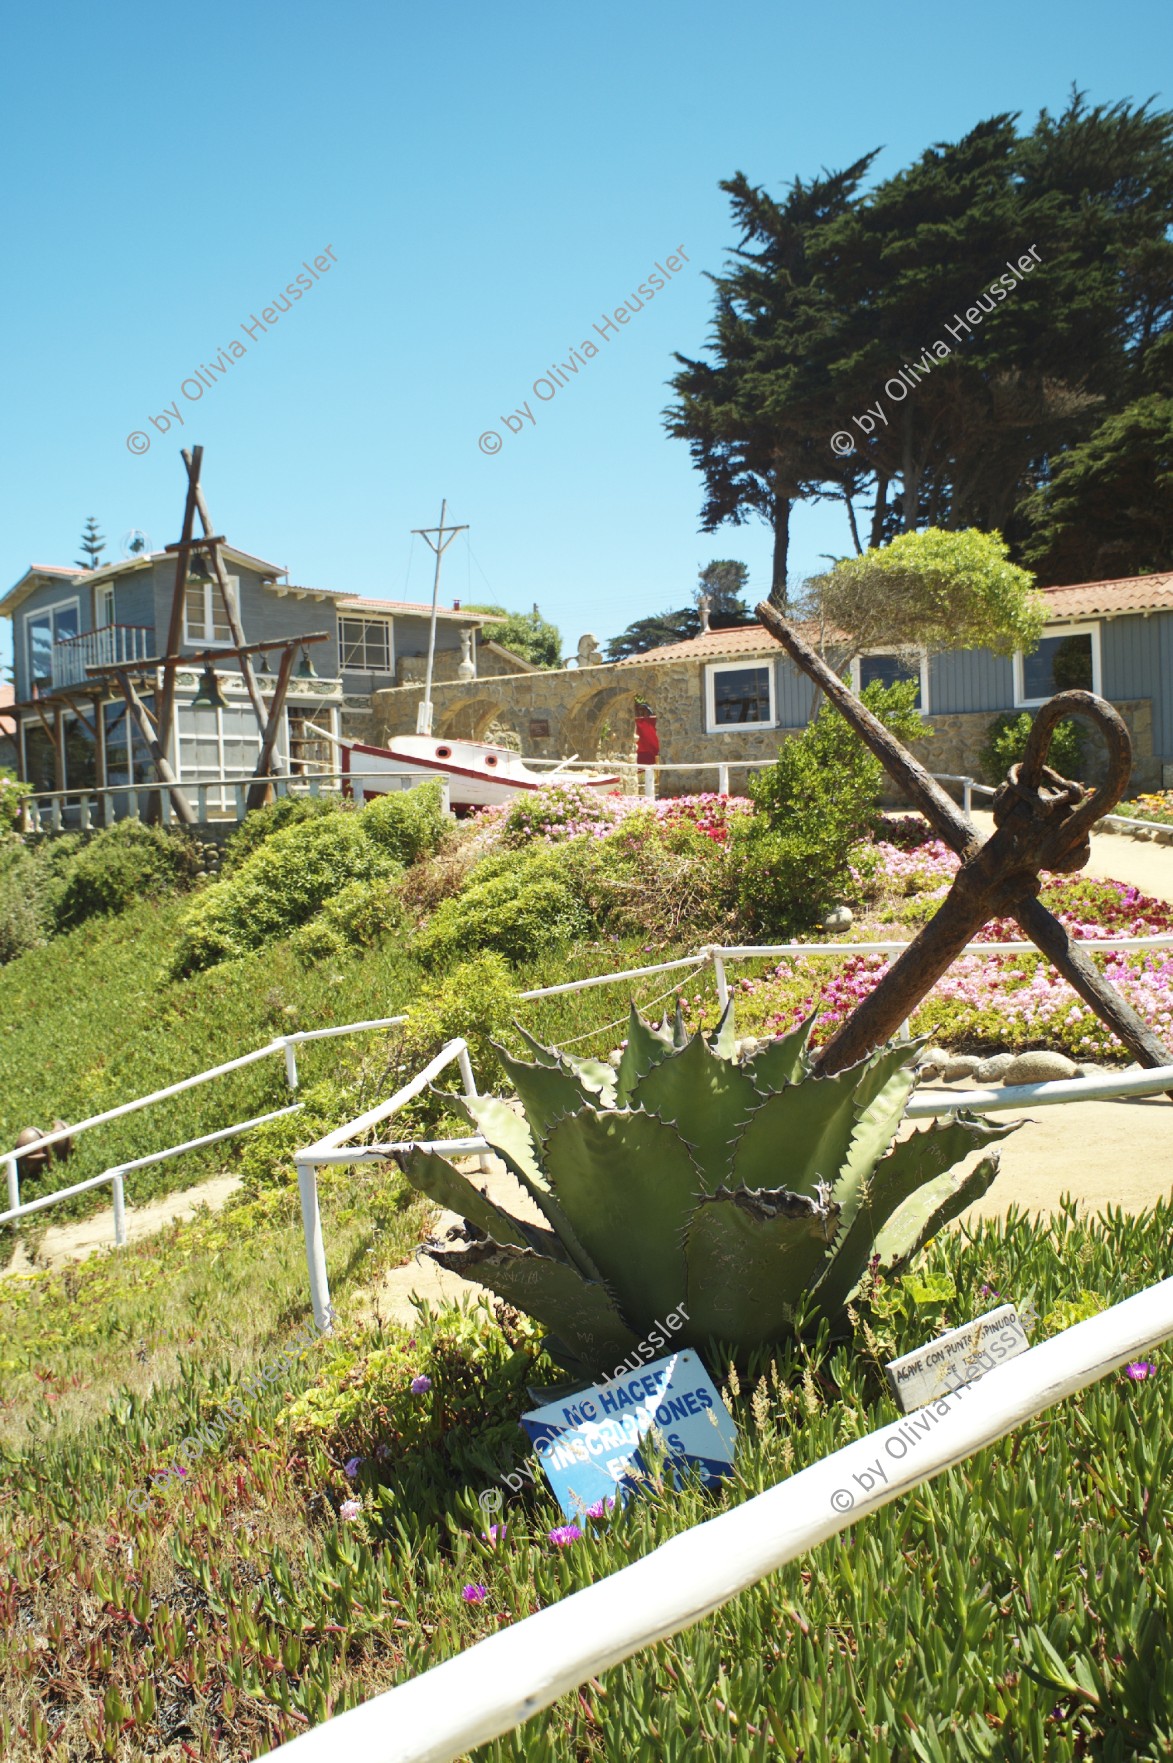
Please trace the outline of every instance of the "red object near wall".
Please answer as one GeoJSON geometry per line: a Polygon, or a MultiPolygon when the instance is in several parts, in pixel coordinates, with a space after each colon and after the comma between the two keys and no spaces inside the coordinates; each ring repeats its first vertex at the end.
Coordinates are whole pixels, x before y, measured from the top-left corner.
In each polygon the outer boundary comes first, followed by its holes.
{"type": "Polygon", "coordinates": [[[656,718],[654,714],[649,713],[645,715],[636,715],[635,722],[637,741],[636,763],[643,765],[653,765],[658,762],[660,747],[656,726],[656,718]]]}

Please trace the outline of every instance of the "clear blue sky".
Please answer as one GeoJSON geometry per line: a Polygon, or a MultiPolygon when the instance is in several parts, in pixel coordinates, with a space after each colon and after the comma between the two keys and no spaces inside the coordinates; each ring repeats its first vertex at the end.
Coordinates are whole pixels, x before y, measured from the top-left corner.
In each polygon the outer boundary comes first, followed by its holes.
{"type": "MultiPolygon", "coordinates": [[[[153,5],[54,5],[8,13],[3,72],[5,424],[0,583],[6,589],[30,563],[72,563],[85,516],[94,512],[116,557],[125,531],[142,527],[156,548],[178,537],[185,479],[178,446],[203,442],[205,486],[217,530],[310,583],[422,600],[430,594],[430,557],[409,529],[436,523],[442,498],[471,531],[447,552],[444,596],[534,603],[560,624],[568,652],[586,629],[605,639],[635,617],[686,602],[698,566],[717,556],[743,557],[756,588],[768,583],[769,533],[759,522],[706,537],[697,530],[702,491],[684,445],[666,438],[661,422],[674,350],[697,354],[708,331],[711,271],[735,241],[719,180],[738,170],[772,190],[881,146],[880,175],[994,112],[1060,109],[1074,80],[1096,101],[1159,95],[1173,36],[1167,0],[1136,0],[1108,9],[1089,0],[994,0],[974,9],[913,0],[895,11],[848,0],[829,8],[756,1],[728,10],[685,0],[573,9],[539,5],[204,4],[195,12],[153,5]],[[591,328],[681,245],[689,263],[619,334],[602,343],[591,328]],[[266,334],[241,332],[328,245],[338,261],[266,334]],[[532,393],[534,379],[590,337],[600,352],[545,403],[532,393]],[[181,382],[224,351],[224,372],[196,403],[183,397],[181,382]],[[148,420],[176,402],[187,422],[164,436],[148,420]],[[500,419],[526,402],[537,418],[514,436],[500,419]],[[150,451],[135,457],[125,443],[134,430],[150,435],[150,451]],[[494,457],[477,450],[487,429],[504,436],[494,457]],[[231,338],[247,349],[228,365],[231,338]]],[[[799,575],[849,546],[841,510],[800,512],[791,557],[799,575]]]]}

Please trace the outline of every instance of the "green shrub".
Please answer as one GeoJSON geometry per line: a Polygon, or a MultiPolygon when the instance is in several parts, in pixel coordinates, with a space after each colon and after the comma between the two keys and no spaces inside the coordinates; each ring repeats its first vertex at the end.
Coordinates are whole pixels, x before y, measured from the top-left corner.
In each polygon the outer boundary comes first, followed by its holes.
{"type": "MultiPolygon", "coordinates": [[[[751,780],[750,791],[757,812],[734,823],[731,835],[731,870],[739,914],[747,930],[767,932],[799,930],[818,922],[824,911],[852,890],[851,863],[853,849],[877,830],[884,771],[838,711],[826,701],[806,730],[783,743],[777,762],[751,780]]],[[[923,739],[930,731],[914,707],[916,681],[901,681],[887,688],[877,682],[864,690],[862,700],[900,740],[923,739]]]]}
{"type": "Polygon", "coordinates": [[[171,967],[172,977],[180,978],[221,961],[246,954],[288,934],[311,919],[333,895],[350,882],[385,876],[398,869],[392,858],[366,834],[360,815],[339,813],[302,819],[269,837],[233,874],[213,885],[198,898],[184,922],[171,967]]]}
{"type": "Polygon", "coordinates": [[[31,786],[21,782],[8,770],[0,768],[0,836],[7,831],[14,831],[19,827],[22,803],[32,792],[31,786]]]}
{"type": "MultiPolygon", "coordinates": [[[[455,966],[433,989],[423,992],[410,1007],[400,1035],[396,1057],[400,1082],[405,1082],[435,1056],[447,1042],[460,1035],[468,1042],[473,1067],[482,1085],[499,1077],[500,1069],[491,1042],[504,1034],[518,1008],[517,994],[507,961],[498,953],[484,952],[455,966]]],[[[423,1098],[424,1111],[430,1121],[436,1119],[436,1110],[423,1098]]],[[[401,1132],[406,1133],[405,1116],[396,1116],[401,1132]]]]}
{"type": "Polygon", "coordinates": [[[98,833],[64,862],[59,848],[64,840],[56,840],[50,848],[50,862],[56,865],[64,883],[54,912],[59,929],[70,929],[92,917],[120,912],[139,898],[157,898],[192,885],[198,872],[198,855],[191,841],[181,833],[128,818],[98,833]]]}
{"type": "Polygon", "coordinates": [[[495,951],[517,965],[544,951],[565,944],[589,930],[589,919],[584,905],[560,873],[556,856],[547,850],[530,853],[501,853],[478,866],[462,891],[441,904],[418,939],[417,952],[426,965],[444,965],[480,949],[495,951]]]}
{"type": "Polygon", "coordinates": [[[652,808],[631,814],[609,835],[578,837],[559,847],[565,875],[599,930],[622,937],[638,936],[651,945],[682,939],[706,940],[723,927],[727,866],[723,847],[688,820],[663,821],[652,808]]]}
{"type": "Polygon", "coordinates": [[[571,838],[586,825],[614,819],[610,807],[598,793],[580,784],[569,782],[532,792],[519,792],[509,806],[501,824],[502,842],[509,847],[522,848],[537,836],[571,838]]]}
{"type": "Polygon", "coordinates": [[[352,952],[374,948],[403,923],[404,910],[396,871],[372,879],[351,882],[326,903],[318,915],[293,933],[289,945],[299,959],[308,964],[324,960],[335,960],[352,952]]]}
{"type": "Polygon", "coordinates": [[[359,816],[367,836],[404,867],[437,851],[449,831],[449,822],[443,812],[440,784],[428,782],[408,790],[377,796],[360,810],[359,816]]]}
{"type": "MultiPolygon", "coordinates": [[[[992,719],[979,755],[979,766],[983,780],[991,786],[998,786],[1004,781],[1011,766],[1022,761],[1034,719],[1032,712],[1024,710],[1019,714],[1004,712],[992,719]]],[[[1083,748],[1083,731],[1074,719],[1066,718],[1055,727],[1046,760],[1050,768],[1071,779],[1078,780],[1082,774],[1083,748]]]]}
{"type": "Polygon", "coordinates": [[[290,826],[311,819],[340,812],[341,804],[336,797],[283,796],[261,808],[248,813],[226,842],[221,867],[221,875],[226,876],[236,871],[272,836],[290,826]]]}
{"type": "Polygon", "coordinates": [[[46,887],[47,875],[37,855],[18,838],[0,836],[0,965],[10,962],[28,950],[41,946],[51,932],[53,914],[46,887]]]}

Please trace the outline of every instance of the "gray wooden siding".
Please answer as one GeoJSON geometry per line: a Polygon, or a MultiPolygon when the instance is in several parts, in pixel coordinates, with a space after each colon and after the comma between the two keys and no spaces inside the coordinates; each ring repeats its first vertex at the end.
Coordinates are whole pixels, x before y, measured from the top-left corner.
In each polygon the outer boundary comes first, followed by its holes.
{"type": "Polygon", "coordinates": [[[789,658],[781,658],[776,663],[776,706],[778,726],[784,728],[803,728],[809,719],[814,697],[813,682],[789,658]]]}
{"type": "Polygon", "coordinates": [[[943,715],[988,710],[992,713],[1013,707],[1013,668],[1010,658],[997,657],[985,648],[933,653],[929,659],[929,713],[943,715]]]}
{"type": "MultiPolygon", "coordinates": [[[[264,586],[256,573],[225,559],[227,573],[238,578],[239,612],[247,643],[270,638],[284,638],[317,631],[329,632],[328,642],[315,644],[308,651],[318,675],[325,678],[338,677],[337,620],[332,599],[320,601],[283,596],[264,586]]],[[[159,650],[165,646],[175,577],[173,564],[169,561],[154,565],[154,619],[159,650]]],[[[269,656],[270,667],[276,671],[280,656],[275,652],[269,656]]],[[[201,645],[184,644],[181,652],[190,653],[201,645]]],[[[227,659],[223,665],[235,669],[236,661],[227,659]]]]}
{"type": "Polygon", "coordinates": [[[154,571],[142,570],[115,581],[115,622],[120,624],[154,628],[159,645],[166,641],[166,624],[160,636],[157,623],[154,571]]]}

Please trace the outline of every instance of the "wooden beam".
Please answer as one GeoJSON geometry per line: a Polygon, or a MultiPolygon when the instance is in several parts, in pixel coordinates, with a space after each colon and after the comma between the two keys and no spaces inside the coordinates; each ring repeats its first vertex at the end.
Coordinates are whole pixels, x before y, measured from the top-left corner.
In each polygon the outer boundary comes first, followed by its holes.
{"type": "Polygon", "coordinates": [[[196,816],[174,773],[148,712],[142,703],[128,674],[124,672],[115,676],[131,714],[138,725],[151,753],[160,779],[167,788],[176,812],[182,822],[189,826],[196,825],[196,816]]]}
{"type": "Polygon", "coordinates": [[[183,553],[185,558],[191,553],[218,546],[226,542],[224,535],[215,536],[207,534],[201,538],[192,537],[188,539],[175,542],[164,547],[165,553],[183,553]]]}
{"type": "MultiPolygon", "coordinates": [[[[305,647],[330,640],[330,632],[314,632],[286,639],[264,640],[242,645],[225,645],[193,652],[178,659],[178,665],[188,666],[209,661],[222,661],[239,655],[305,647]]],[[[125,671],[134,678],[147,675],[168,664],[167,657],[157,656],[130,663],[125,662],[89,665],[86,669],[87,678],[98,679],[105,675],[125,671]]]]}
{"type": "Polygon", "coordinates": [[[164,676],[159,702],[159,723],[168,746],[174,699],[174,671],[178,661],[182,634],[187,568],[187,548],[191,543],[196,513],[203,448],[197,445],[190,453],[185,449],[182,454],[188,473],[188,487],[178,554],[164,659],[164,676]]]}
{"type": "Polygon", "coordinates": [[[65,788],[64,736],[62,710],[58,705],[54,711],[54,727],[53,738],[55,750],[55,789],[60,792],[65,788]]]}
{"type": "Polygon", "coordinates": [[[96,741],[96,724],[91,722],[73,695],[58,688],[59,694],[72,711],[79,722],[86,730],[92,739],[96,741]]]}
{"type": "Polygon", "coordinates": [[[264,733],[255,773],[256,781],[250,787],[246,802],[246,811],[263,806],[268,790],[267,779],[293,668],[295,649],[291,646],[283,653],[271,702],[268,720],[264,733]]]}

